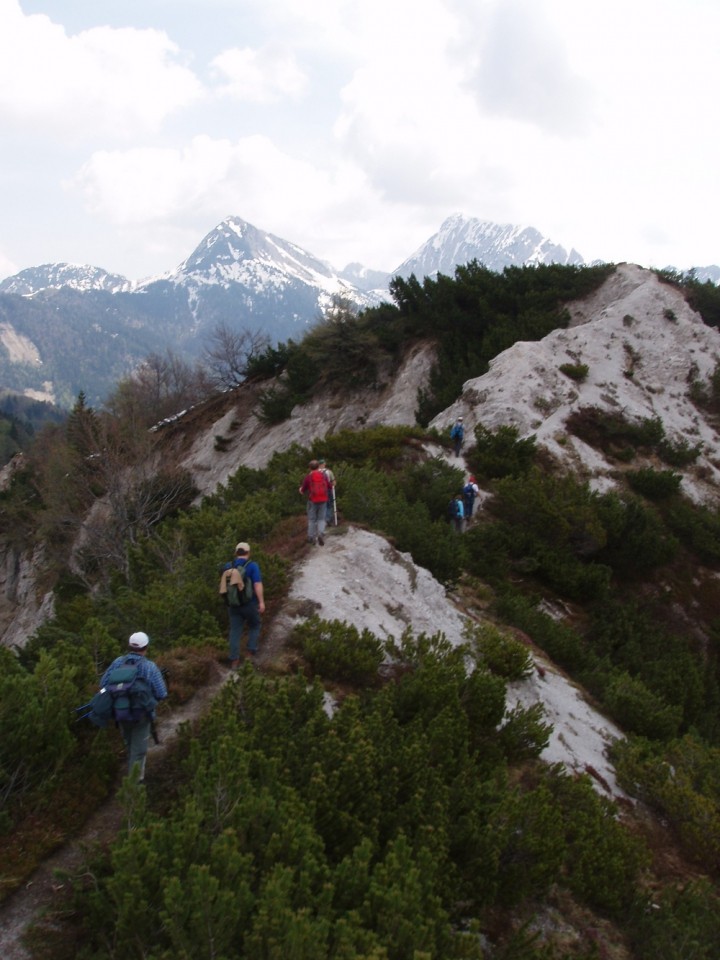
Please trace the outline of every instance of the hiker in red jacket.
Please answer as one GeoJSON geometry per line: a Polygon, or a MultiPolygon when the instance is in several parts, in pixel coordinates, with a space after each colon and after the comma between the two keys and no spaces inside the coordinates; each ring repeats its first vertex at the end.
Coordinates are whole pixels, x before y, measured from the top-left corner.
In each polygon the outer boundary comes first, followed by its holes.
{"type": "Polygon", "coordinates": [[[319,461],[311,460],[309,465],[310,471],[303,480],[299,488],[300,495],[307,494],[308,542],[324,545],[324,534],[326,523],[327,504],[330,496],[330,489],[326,476],[319,468],[319,461]]]}

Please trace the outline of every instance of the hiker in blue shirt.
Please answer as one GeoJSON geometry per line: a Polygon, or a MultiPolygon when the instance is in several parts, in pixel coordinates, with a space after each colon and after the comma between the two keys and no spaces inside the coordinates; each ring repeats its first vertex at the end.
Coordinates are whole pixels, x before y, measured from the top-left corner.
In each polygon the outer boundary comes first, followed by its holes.
{"type": "Polygon", "coordinates": [[[471,475],[468,480],[463,489],[464,513],[466,521],[473,516],[474,504],[476,498],[479,494],[479,488],[476,482],[475,477],[471,475]]]}
{"type": "Polygon", "coordinates": [[[260,567],[255,561],[250,560],[250,545],[246,542],[241,542],[236,545],[235,558],[230,565],[241,568],[243,578],[251,581],[253,588],[251,600],[240,606],[228,606],[229,619],[230,623],[229,638],[230,668],[235,669],[239,666],[242,635],[246,625],[248,630],[245,658],[252,659],[257,653],[261,628],[261,614],[265,613],[264,589],[260,567]]]}
{"type": "Polygon", "coordinates": [[[450,432],[450,436],[454,444],[454,453],[455,457],[459,457],[464,441],[464,430],[463,419],[460,415],[457,419],[450,432]]]}
{"type": "MultiPolygon", "coordinates": [[[[128,664],[137,665],[138,675],[146,680],[156,701],[164,700],[169,695],[161,669],[153,662],[146,659],[149,636],[143,632],[135,632],[129,638],[128,644],[129,652],[115,659],[105,671],[100,682],[101,689],[106,685],[107,679],[115,668],[128,664]]],[[[118,723],[128,752],[128,773],[132,773],[134,765],[138,763],[138,780],[141,784],[144,780],[146,756],[148,747],[148,739],[153,728],[155,714],[153,709],[142,719],[118,723]]]]}

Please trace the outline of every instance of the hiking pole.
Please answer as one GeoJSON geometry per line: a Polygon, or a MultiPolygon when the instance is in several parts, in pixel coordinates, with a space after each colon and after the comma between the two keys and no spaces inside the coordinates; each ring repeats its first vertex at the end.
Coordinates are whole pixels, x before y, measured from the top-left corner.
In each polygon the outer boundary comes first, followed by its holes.
{"type": "Polygon", "coordinates": [[[333,513],[334,521],[333,525],[337,527],[337,500],[336,495],[333,489],[333,513]]]}
{"type": "Polygon", "coordinates": [[[78,722],[88,717],[92,711],[92,706],[91,701],[85,704],[74,709],[77,715],[75,722],[78,722]],[[85,710],[87,712],[80,713],[85,710]]]}

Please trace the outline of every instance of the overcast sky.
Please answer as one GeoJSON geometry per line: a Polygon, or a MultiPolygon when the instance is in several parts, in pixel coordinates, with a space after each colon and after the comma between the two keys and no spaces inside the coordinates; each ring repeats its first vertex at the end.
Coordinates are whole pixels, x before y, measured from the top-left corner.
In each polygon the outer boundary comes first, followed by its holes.
{"type": "Polygon", "coordinates": [[[136,280],[172,269],[226,216],[235,214],[341,268],[351,261],[391,271],[437,231],[445,217],[457,212],[492,222],[534,226],[554,242],[577,249],[584,258],[683,268],[720,263],[720,125],[720,1],[711,0],[285,0],[0,0],[0,277],[47,262],[89,263],[136,280]]]}

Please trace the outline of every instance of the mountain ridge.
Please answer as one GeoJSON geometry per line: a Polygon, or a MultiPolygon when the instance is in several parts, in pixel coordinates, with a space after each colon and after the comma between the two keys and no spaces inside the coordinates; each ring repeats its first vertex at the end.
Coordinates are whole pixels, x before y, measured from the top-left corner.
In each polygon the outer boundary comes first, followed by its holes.
{"type": "Polygon", "coordinates": [[[453,275],[456,266],[474,259],[498,273],[506,267],[552,263],[583,264],[581,254],[551,241],[534,228],[497,224],[455,213],[444,221],[439,230],[390,274],[352,263],[340,272],[297,245],[262,230],[236,216],[226,217],[200,241],[190,255],[171,271],[135,282],[97,267],[61,263],[29,268],[0,282],[0,384],[7,391],[71,407],[80,391],[94,404],[101,404],[119,382],[150,354],[170,350],[181,358],[195,363],[218,324],[264,332],[272,343],[298,338],[321,318],[337,298],[364,309],[389,299],[388,286],[391,277],[453,275]]]}

